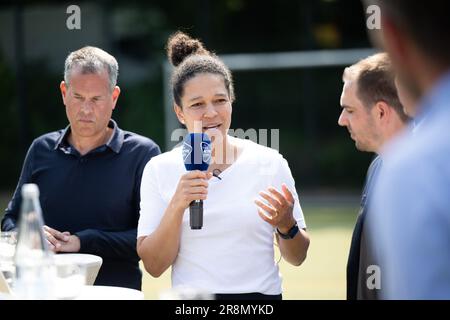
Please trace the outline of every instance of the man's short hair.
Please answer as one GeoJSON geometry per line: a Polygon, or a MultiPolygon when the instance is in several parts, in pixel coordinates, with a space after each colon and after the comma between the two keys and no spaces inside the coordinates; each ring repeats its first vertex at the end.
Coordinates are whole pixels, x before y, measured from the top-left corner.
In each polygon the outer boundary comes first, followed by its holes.
{"type": "Polygon", "coordinates": [[[79,69],[82,74],[89,74],[100,73],[107,71],[109,79],[110,88],[111,92],[117,84],[118,70],[118,64],[115,58],[111,55],[103,50],[96,47],[87,46],[70,53],[66,59],[64,73],[64,81],[68,86],[70,83],[70,74],[74,68],[79,69]]]}
{"type": "Polygon", "coordinates": [[[383,101],[394,109],[400,117],[400,119],[404,122],[408,121],[408,116],[404,113],[403,108],[398,96],[395,84],[395,74],[389,57],[387,53],[378,53],[363,59],[349,67],[345,68],[343,75],[343,82],[354,81],[357,85],[357,96],[369,111],[378,101],[383,101]]]}

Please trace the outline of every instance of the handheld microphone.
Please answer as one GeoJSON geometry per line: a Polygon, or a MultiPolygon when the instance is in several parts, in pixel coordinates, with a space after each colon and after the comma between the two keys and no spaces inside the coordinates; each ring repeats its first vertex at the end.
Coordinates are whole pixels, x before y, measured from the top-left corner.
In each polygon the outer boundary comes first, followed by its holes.
{"type": "MultiPolygon", "coordinates": [[[[189,171],[195,170],[206,171],[208,168],[211,161],[211,142],[207,134],[203,133],[190,133],[184,138],[182,152],[185,168],[189,171]]],[[[190,203],[189,209],[190,211],[190,227],[194,230],[203,228],[203,200],[195,200],[190,203]]]]}

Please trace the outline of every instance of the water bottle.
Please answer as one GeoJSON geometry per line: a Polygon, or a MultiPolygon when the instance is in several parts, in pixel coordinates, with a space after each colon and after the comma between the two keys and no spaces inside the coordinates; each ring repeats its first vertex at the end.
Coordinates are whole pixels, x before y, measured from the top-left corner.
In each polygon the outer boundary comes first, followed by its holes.
{"type": "Polygon", "coordinates": [[[39,201],[39,190],[37,184],[24,184],[21,191],[22,195],[21,213],[19,218],[18,237],[15,254],[16,278],[14,284],[13,291],[17,298],[22,299],[55,299],[56,270],[53,261],[53,254],[47,245],[47,241],[43,232],[43,220],[41,207],[39,201]]]}

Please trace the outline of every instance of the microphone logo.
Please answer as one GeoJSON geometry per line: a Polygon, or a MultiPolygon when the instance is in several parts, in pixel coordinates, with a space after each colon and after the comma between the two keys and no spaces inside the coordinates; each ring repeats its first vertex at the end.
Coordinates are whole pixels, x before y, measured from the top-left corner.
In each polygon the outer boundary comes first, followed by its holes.
{"type": "Polygon", "coordinates": [[[211,161],[211,156],[212,154],[211,147],[210,143],[206,142],[202,142],[201,145],[203,151],[202,154],[202,159],[204,163],[208,163],[208,165],[211,161]]]}
{"type": "Polygon", "coordinates": [[[185,141],[183,141],[183,143],[182,154],[184,163],[189,163],[188,157],[190,157],[193,148],[190,144],[185,141]]]}
{"type": "Polygon", "coordinates": [[[212,158],[212,152],[211,143],[209,138],[206,134],[202,133],[191,133],[186,136],[183,142],[182,151],[182,155],[185,166],[188,171],[195,170],[205,171],[207,170],[212,158]]]}

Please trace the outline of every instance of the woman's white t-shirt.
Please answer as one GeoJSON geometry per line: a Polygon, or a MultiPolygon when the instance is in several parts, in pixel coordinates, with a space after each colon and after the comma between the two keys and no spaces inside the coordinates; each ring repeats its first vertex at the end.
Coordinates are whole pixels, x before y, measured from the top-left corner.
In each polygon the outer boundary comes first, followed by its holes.
{"type": "MultiPolygon", "coordinates": [[[[191,231],[189,223],[189,207],[185,212],[182,223],[180,246],[178,255],[172,267],[172,286],[187,286],[209,291],[213,293],[249,293],[256,292],[273,295],[282,293],[281,280],[278,266],[274,258],[274,228],[259,216],[254,200],[259,198],[259,191],[266,191],[271,185],[281,192],[281,186],[284,182],[295,197],[294,216],[300,229],[306,227],[293,179],[286,160],[275,150],[257,144],[250,141],[229,137],[243,146],[243,151],[233,164],[220,174],[220,179],[212,177],[209,182],[207,198],[204,202],[203,229],[191,231]]],[[[181,146],[154,157],[147,163],[142,176],[140,215],[138,227],[138,237],[149,235],[158,227],[169,202],[173,196],[181,176],[186,173],[183,161],[181,146]]]]}

